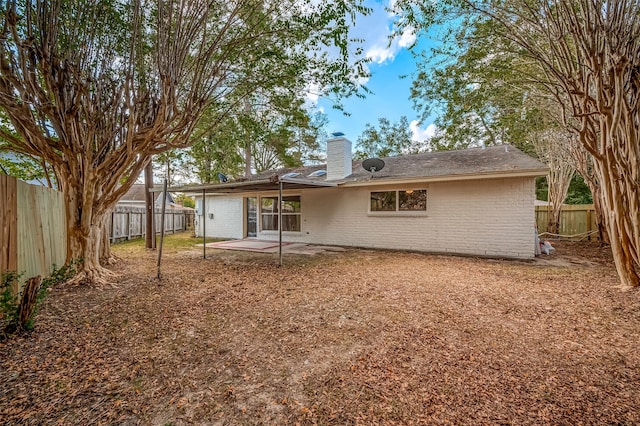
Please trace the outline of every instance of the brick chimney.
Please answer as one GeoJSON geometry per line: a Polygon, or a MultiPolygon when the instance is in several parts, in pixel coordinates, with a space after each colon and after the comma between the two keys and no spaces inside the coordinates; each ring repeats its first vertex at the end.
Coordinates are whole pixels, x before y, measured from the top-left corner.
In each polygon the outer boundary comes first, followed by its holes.
{"type": "Polygon", "coordinates": [[[327,141],[327,180],[337,180],[342,179],[352,174],[352,142],[340,134],[327,141]]]}

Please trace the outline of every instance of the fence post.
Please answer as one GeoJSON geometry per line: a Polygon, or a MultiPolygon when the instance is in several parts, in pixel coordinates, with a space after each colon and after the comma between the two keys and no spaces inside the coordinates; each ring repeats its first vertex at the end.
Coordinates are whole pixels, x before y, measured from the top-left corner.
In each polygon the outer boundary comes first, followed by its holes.
{"type": "Polygon", "coordinates": [[[112,211],[111,214],[111,227],[110,225],[111,231],[111,241],[112,245],[114,243],[116,238],[115,235],[115,226],[114,219],[115,211],[112,211]]]}
{"type": "Polygon", "coordinates": [[[127,240],[131,240],[131,212],[127,212],[127,240]]]}

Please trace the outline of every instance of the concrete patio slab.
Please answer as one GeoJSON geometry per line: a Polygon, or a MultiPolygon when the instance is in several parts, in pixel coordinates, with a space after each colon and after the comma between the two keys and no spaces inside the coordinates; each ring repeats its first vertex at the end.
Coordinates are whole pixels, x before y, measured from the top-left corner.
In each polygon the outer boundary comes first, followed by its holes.
{"type": "MultiPolygon", "coordinates": [[[[278,253],[279,249],[279,245],[277,241],[270,241],[251,239],[245,239],[241,240],[231,240],[212,243],[207,243],[208,248],[231,250],[247,251],[269,253],[278,253]]],[[[346,250],[342,247],[310,245],[303,243],[282,242],[282,252],[287,253],[313,255],[324,252],[338,252],[346,250]]]]}

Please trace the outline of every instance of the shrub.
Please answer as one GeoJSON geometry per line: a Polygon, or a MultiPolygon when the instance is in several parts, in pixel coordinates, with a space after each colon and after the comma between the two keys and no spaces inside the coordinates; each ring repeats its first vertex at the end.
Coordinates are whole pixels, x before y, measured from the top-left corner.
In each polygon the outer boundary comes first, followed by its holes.
{"type": "Polygon", "coordinates": [[[76,262],[72,262],[60,268],[55,267],[50,276],[43,279],[39,276],[30,278],[18,293],[14,294],[12,287],[21,275],[14,272],[7,272],[1,276],[0,299],[0,340],[3,340],[14,334],[32,330],[35,325],[35,317],[39,307],[45,298],[48,290],[53,285],[66,281],[74,276],[76,272],[75,268],[76,262]]]}

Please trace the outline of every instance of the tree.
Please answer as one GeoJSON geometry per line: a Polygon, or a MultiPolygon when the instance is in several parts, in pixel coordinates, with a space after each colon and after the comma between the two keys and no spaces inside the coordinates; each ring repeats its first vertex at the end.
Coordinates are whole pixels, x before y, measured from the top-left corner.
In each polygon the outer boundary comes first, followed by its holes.
{"type": "Polygon", "coordinates": [[[8,153],[4,154],[0,153],[0,170],[6,174],[13,176],[24,181],[36,181],[43,185],[50,187],[56,187],[55,177],[46,163],[39,158],[22,154],[8,153]]]}
{"type": "Polygon", "coordinates": [[[176,195],[175,200],[176,202],[184,207],[193,208],[195,208],[195,200],[190,196],[188,196],[182,193],[176,195]]]}
{"type": "Polygon", "coordinates": [[[590,190],[592,201],[594,205],[596,224],[598,231],[599,240],[603,243],[610,243],[606,223],[608,212],[604,209],[602,201],[602,195],[593,164],[593,157],[576,138],[572,138],[570,150],[574,166],[590,190]]]}
{"type": "Polygon", "coordinates": [[[153,157],[153,166],[155,174],[163,179],[166,178],[169,186],[175,185],[179,183],[184,183],[190,181],[190,173],[187,166],[189,151],[188,149],[175,149],[168,151],[166,151],[153,157]]]}
{"type": "Polygon", "coordinates": [[[357,139],[357,148],[353,158],[360,159],[364,159],[374,157],[384,157],[395,156],[415,152],[419,149],[413,144],[412,135],[407,117],[402,116],[397,123],[392,123],[388,118],[378,118],[379,129],[368,123],[367,123],[363,132],[357,139]]]}
{"type": "Polygon", "coordinates": [[[554,234],[559,234],[560,226],[560,219],[562,206],[566,198],[569,186],[575,173],[575,169],[571,160],[571,154],[569,148],[570,144],[558,139],[573,137],[570,133],[556,129],[535,133],[531,135],[533,144],[540,160],[546,163],[549,167],[549,174],[547,175],[548,193],[548,200],[550,204],[551,211],[548,219],[547,232],[554,234]]]}
{"type": "Polygon", "coordinates": [[[0,107],[10,126],[0,126],[0,149],[41,158],[54,170],[65,199],[68,228],[68,260],[83,259],[76,281],[102,281],[107,271],[99,263],[99,251],[105,214],[130,187],[153,155],[177,148],[184,148],[222,123],[258,87],[268,94],[299,93],[309,84],[315,84],[335,95],[347,95],[357,91],[357,76],[364,72],[361,59],[348,58],[349,25],[358,13],[369,12],[356,1],[338,0],[309,4],[295,0],[268,2],[253,0],[116,1],[112,0],[35,0],[20,2],[11,0],[2,3],[0,14],[0,107]],[[195,129],[205,111],[212,115],[208,125],[195,129]]]}
{"type": "Polygon", "coordinates": [[[623,287],[640,286],[640,187],[638,180],[640,157],[640,34],[640,2],[596,0],[559,1],[537,0],[480,1],[462,0],[442,4],[426,6],[423,2],[400,1],[398,5],[411,13],[407,15],[413,25],[432,25],[438,7],[465,13],[470,20],[490,20],[493,34],[519,48],[522,56],[541,69],[539,84],[554,96],[556,103],[577,123],[567,122],[593,160],[593,169],[601,191],[603,211],[607,211],[606,224],[616,268],[623,287]]]}
{"type": "Polygon", "coordinates": [[[290,150],[291,154],[299,164],[320,163],[324,161],[326,156],[326,142],[329,138],[328,127],[329,120],[326,113],[319,111],[308,111],[303,114],[293,119],[291,123],[292,139],[290,150]]]}
{"type": "Polygon", "coordinates": [[[250,156],[250,167],[259,172],[285,166],[294,166],[319,160],[321,146],[326,140],[326,130],[327,118],[325,114],[319,113],[311,114],[303,108],[303,98],[282,101],[277,105],[248,105],[240,111],[228,117],[217,129],[195,141],[188,154],[188,163],[193,167],[201,182],[206,183],[217,181],[217,174],[222,173],[228,176],[236,176],[241,173],[245,159],[243,154],[248,145],[250,156]]]}
{"type": "Polygon", "coordinates": [[[557,234],[561,203],[571,169],[575,169],[583,176],[593,195],[600,240],[608,241],[604,227],[604,213],[599,202],[599,189],[588,154],[577,141],[571,125],[572,120],[540,81],[545,79],[543,70],[530,60],[509,40],[502,39],[494,33],[492,20],[473,20],[450,32],[445,45],[435,50],[428,60],[419,64],[420,71],[413,84],[412,97],[424,114],[438,114],[435,121],[439,131],[429,142],[431,149],[442,150],[466,147],[481,144],[511,143],[532,155],[536,155],[550,167],[545,196],[555,200],[548,231],[557,234]],[[548,135],[572,133],[574,137],[561,138],[551,146],[548,135]],[[554,151],[555,155],[549,156],[547,151],[554,151]]]}
{"type": "Polygon", "coordinates": [[[593,202],[592,194],[589,188],[584,179],[581,175],[576,173],[573,178],[570,184],[565,203],[571,205],[575,205],[592,204],[593,202]]]}
{"type": "MultiPolygon", "coordinates": [[[[422,114],[423,118],[435,115],[436,134],[428,141],[430,150],[447,150],[506,143],[512,143],[526,152],[533,153],[532,145],[527,144],[527,135],[533,131],[542,131],[544,108],[539,108],[540,96],[528,82],[537,71],[536,67],[521,57],[510,41],[501,39],[493,33],[491,22],[487,20],[467,20],[445,32],[445,40],[430,52],[416,52],[418,72],[412,84],[411,97],[415,106],[422,114]]],[[[453,19],[458,24],[460,19],[453,19]]]]}

